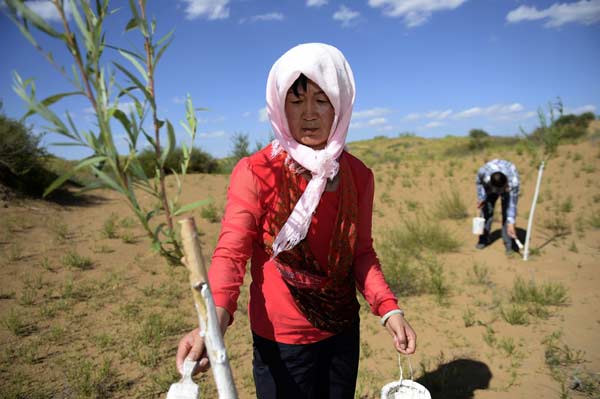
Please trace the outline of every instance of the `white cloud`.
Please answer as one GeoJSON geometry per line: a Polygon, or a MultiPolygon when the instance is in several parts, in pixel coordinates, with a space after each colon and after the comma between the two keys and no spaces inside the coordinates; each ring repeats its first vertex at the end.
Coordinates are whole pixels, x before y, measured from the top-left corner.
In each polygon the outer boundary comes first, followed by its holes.
{"type": "Polygon", "coordinates": [[[377,117],[379,118],[374,118],[367,121],[359,122],[355,122],[351,123],[349,127],[353,129],[356,129],[370,127],[384,125],[388,123],[387,119],[382,117],[377,117]]]}
{"type": "Polygon", "coordinates": [[[437,121],[434,121],[430,122],[425,125],[424,124],[424,128],[434,128],[438,127],[443,126],[443,123],[437,121]]]}
{"type": "MultiPolygon", "coordinates": [[[[35,0],[26,2],[25,5],[45,20],[49,22],[57,22],[61,21],[60,15],[56,8],[52,2],[48,0],[35,0]]],[[[65,1],[64,10],[66,15],[69,20],[72,14],[70,8],[65,1]]]]}
{"type": "Polygon", "coordinates": [[[258,118],[260,122],[268,122],[267,108],[265,107],[264,107],[258,110],[258,118]]]}
{"type": "Polygon", "coordinates": [[[453,115],[452,118],[457,119],[465,119],[474,117],[479,116],[486,116],[494,118],[502,118],[522,112],[525,108],[519,103],[507,104],[509,105],[501,104],[497,104],[484,108],[478,107],[474,107],[464,110],[453,115]]]}
{"type": "Polygon", "coordinates": [[[245,112],[241,115],[245,118],[246,118],[250,116],[251,116],[252,113],[249,111],[245,112]]]}
{"type": "Polygon", "coordinates": [[[282,21],[286,18],[285,17],[282,13],[275,12],[271,12],[273,13],[268,13],[264,14],[256,15],[249,18],[244,18],[240,19],[239,23],[243,23],[248,22],[253,23],[257,22],[270,21],[282,21]]]}
{"type": "Polygon", "coordinates": [[[573,114],[577,115],[582,114],[587,112],[591,112],[595,113],[596,110],[596,106],[592,105],[585,105],[576,108],[570,109],[572,108],[567,108],[564,110],[564,114],[573,114]]]}
{"type": "Polygon", "coordinates": [[[200,133],[198,136],[201,138],[215,138],[222,137],[226,135],[225,131],[221,130],[217,130],[219,131],[206,132],[200,133]]]}
{"type": "Polygon", "coordinates": [[[369,0],[369,6],[376,8],[383,8],[383,14],[390,17],[399,17],[403,18],[404,24],[410,28],[418,26],[427,22],[431,16],[433,12],[456,9],[468,0],[369,0]]]}
{"type": "Polygon", "coordinates": [[[387,119],[382,117],[378,118],[375,118],[368,121],[367,124],[370,126],[378,125],[382,125],[387,123],[387,119]]]}
{"type": "Polygon", "coordinates": [[[371,118],[386,115],[392,112],[392,110],[385,108],[378,107],[378,108],[367,109],[361,111],[353,112],[352,117],[352,119],[369,118],[371,118]]]}
{"type": "Polygon", "coordinates": [[[184,104],[187,98],[179,96],[176,96],[172,98],[171,101],[176,104],[184,104]]]}
{"type": "Polygon", "coordinates": [[[386,125],[386,126],[381,127],[376,130],[379,132],[386,132],[390,131],[394,129],[394,127],[390,125],[386,125]]]}
{"type": "Polygon", "coordinates": [[[339,9],[333,15],[333,20],[341,21],[343,26],[349,26],[354,20],[360,16],[360,12],[354,11],[343,5],[341,5],[339,9]]]}
{"type": "Polygon", "coordinates": [[[552,28],[561,26],[568,23],[577,23],[589,25],[600,21],[600,0],[581,0],[574,3],[556,3],[545,9],[539,10],[534,6],[529,6],[523,5],[508,13],[506,17],[507,22],[514,23],[530,20],[546,20],[543,26],[552,28]]]}
{"type": "Polygon", "coordinates": [[[229,17],[229,0],[182,0],[186,5],[185,12],[186,18],[191,20],[196,18],[205,17],[210,20],[225,19],[229,17]]]}
{"type": "Polygon", "coordinates": [[[429,111],[422,113],[411,113],[406,115],[403,119],[407,120],[430,119],[435,119],[442,120],[447,118],[454,112],[450,109],[443,111],[435,110],[429,111]]]}
{"type": "Polygon", "coordinates": [[[306,2],[306,6],[309,7],[320,7],[327,4],[328,2],[328,0],[307,0],[306,2]]]}

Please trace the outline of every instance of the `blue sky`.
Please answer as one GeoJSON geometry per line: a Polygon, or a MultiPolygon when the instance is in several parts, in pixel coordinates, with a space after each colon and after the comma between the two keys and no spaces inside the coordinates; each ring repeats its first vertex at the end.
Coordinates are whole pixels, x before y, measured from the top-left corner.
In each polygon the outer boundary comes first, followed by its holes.
{"type": "MultiPolygon", "coordinates": [[[[563,1],[525,0],[311,0],[148,0],[148,13],[157,17],[158,36],[175,28],[175,39],[157,69],[157,89],[160,116],[171,120],[176,127],[184,117],[183,99],[189,92],[196,106],[210,109],[199,114],[200,124],[196,145],[218,157],[226,156],[231,150],[231,136],[236,133],[248,134],[252,143],[267,141],[271,131],[264,112],[266,79],[270,68],[277,58],[294,45],[307,42],[325,42],[340,48],[352,65],[357,85],[357,96],[348,141],[364,140],[379,135],[396,136],[404,131],[427,137],[466,135],[471,128],[481,128],[495,135],[515,135],[521,127],[528,130],[537,125],[537,110],[560,96],[567,112],[600,111],[600,0],[563,1]]],[[[0,60],[0,95],[7,115],[17,118],[25,113],[25,106],[12,90],[14,70],[24,78],[35,78],[40,99],[53,93],[73,90],[64,78],[26,41],[3,13],[0,18],[3,55],[0,60]]],[[[107,24],[107,42],[128,48],[141,46],[138,32],[123,32],[129,17],[128,1],[112,1],[111,8],[122,7],[107,24]]],[[[54,107],[59,115],[68,109],[80,127],[94,129],[90,105],[80,98],[54,107]]],[[[74,147],[58,147],[50,145],[62,139],[50,133],[44,140],[50,152],[71,159],[89,155],[88,151],[74,147]]],[[[60,28],[56,15],[45,1],[28,1],[31,6],[56,28],[60,28]]],[[[72,62],[57,43],[41,41],[60,63],[70,68],[72,62]]],[[[37,132],[42,130],[39,119],[31,119],[37,132]]],[[[183,129],[178,129],[178,139],[186,139],[183,129]]],[[[120,138],[119,146],[124,152],[127,144],[120,138]]],[[[108,61],[120,57],[109,53],[108,61]]]]}

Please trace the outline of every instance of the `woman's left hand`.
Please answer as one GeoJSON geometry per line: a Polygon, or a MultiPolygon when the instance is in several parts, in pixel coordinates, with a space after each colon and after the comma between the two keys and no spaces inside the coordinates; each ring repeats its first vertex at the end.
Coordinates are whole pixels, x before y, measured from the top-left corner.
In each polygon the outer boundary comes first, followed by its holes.
{"type": "Polygon", "coordinates": [[[413,354],[416,349],[416,334],[408,322],[404,318],[401,314],[393,314],[387,321],[385,325],[388,331],[392,336],[394,341],[394,345],[397,351],[406,355],[413,354]]]}

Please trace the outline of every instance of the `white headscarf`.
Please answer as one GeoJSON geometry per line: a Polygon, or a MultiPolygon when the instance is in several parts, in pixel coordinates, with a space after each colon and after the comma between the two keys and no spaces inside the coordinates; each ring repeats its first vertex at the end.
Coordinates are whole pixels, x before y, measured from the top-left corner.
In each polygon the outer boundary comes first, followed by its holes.
{"type": "Polygon", "coordinates": [[[334,179],[339,169],[338,159],[344,148],[355,96],[355,83],[351,68],[344,56],[338,49],[330,45],[318,43],[300,44],[291,49],[275,62],[269,74],[266,90],[267,112],[277,141],[275,151],[281,147],[300,165],[312,173],[312,177],[306,188],[285,224],[280,231],[273,244],[273,258],[281,252],[292,248],[305,238],[314,212],[326,187],[327,179],[334,179]],[[288,90],[301,73],[319,86],[326,94],[334,108],[335,114],[328,140],[325,149],[315,150],[296,141],[291,135],[285,112],[285,101],[288,90]]]}

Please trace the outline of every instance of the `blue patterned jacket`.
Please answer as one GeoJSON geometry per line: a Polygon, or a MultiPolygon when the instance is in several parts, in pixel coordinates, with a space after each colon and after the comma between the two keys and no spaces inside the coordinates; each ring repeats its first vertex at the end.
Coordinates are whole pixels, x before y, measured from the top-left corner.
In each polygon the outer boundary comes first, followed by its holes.
{"type": "Polygon", "coordinates": [[[508,181],[507,191],[509,192],[509,203],[507,209],[507,223],[514,224],[516,217],[516,211],[520,186],[520,177],[515,165],[508,161],[499,159],[494,159],[481,167],[477,174],[476,183],[478,200],[483,201],[491,191],[490,184],[491,175],[496,172],[500,172],[506,176],[508,181]]]}

